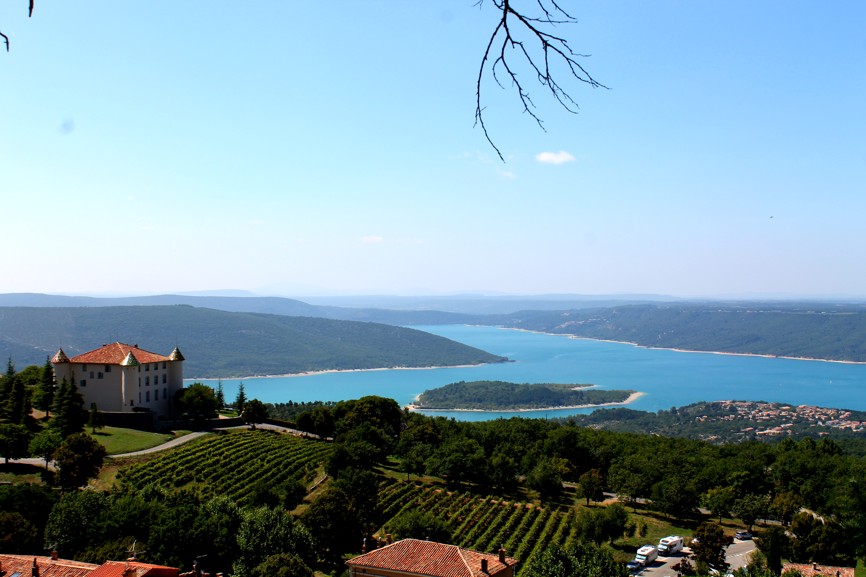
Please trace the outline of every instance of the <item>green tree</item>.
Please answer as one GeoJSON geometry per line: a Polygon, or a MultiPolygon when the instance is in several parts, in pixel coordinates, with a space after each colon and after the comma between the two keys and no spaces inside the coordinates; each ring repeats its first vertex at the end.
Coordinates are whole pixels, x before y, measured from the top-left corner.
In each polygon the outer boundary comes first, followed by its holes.
{"type": "Polygon", "coordinates": [[[771,526],[764,531],[755,540],[756,545],[765,558],[767,568],[775,575],[781,574],[783,557],[787,556],[790,547],[788,538],[784,529],[778,526],[771,526]]]}
{"type": "Polygon", "coordinates": [[[694,517],[699,501],[693,480],[687,479],[682,472],[672,473],[655,484],[652,490],[652,505],[654,509],[680,520],[694,517]]]}
{"type": "Polygon", "coordinates": [[[256,423],[261,423],[267,420],[269,416],[268,411],[264,404],[257,399],[251,399],[245,403],[244,409],[241,415],[244,422],[254,428],[256,423]]]}
{"type": "Polygon", "coordinates": [[[557,457],[542,457],[535,467],[530,471],[525,480],[526,487],[537,491],[542,502],[548,502],[555,499],[561,495],[563,490],[563,476],[568,472],[568,463],[564,459],[557,457]]]}
{"type": "Polygon", "coordinates": [[[86,421],[86,414],[83,408],[83,398],[74,382],[63,378],[54,399],[54,404],[52,408],[54,415],[49,422],[48,426],[56,430],[65,438],[75,433],[82,432],[86,421]]]}
{"type": "Polygon", "coordinates": [[[314,573],[304,562],[299,556],[291,553],[281,553],[269,556],[252,570],[251,577],[313,577],[314,573]]]}
{"type": "Polygon", "coordinates": [[[701,497],[701,505],[705,508],[710,510],[713,515],[719,517],[719,524],[724,516],[730,515],[735,505],[736,495],[734,488],[729,486],[723,487],[715,487],[705,492],[701,497]]]}
{"type": "Polygon", "coordinates": [[[247,399],[246,397],[244,383],[240,381],[237,395],[234,403],[234,407],[238,414],[242,414],[244,410],[247,399]]]}
{"type": "Polygon", "coordinates": [[[720,524],[713,522],[703,522],[694,533],[695,540],[692,544],[692,552],[695,558],[698,574],[706,575],[711,567],[723,574],[729,566],[726,560],[726,547],[732,543],[732,538],[725,535],[720,524]]]}
{"type": "Polygon", "coordinates": [[[7,367],[6,372],[0,381],[0,418],[6,417],[6,409],[15,380],[16,374],[13,361],[10,355],[7,361],[7,367]]]}
{"type": "Polygon", "coordinates": [[[51,511],[46,524],[45,535],[45,543],[59,551],[63,551],[64,557],[76,558],[91,544],[101,541],[102,529],[101,520],[110,503],[108,495],[104,493],[95,491],[71,491],[63,494],[51,511]]]}
{"type": "Polygon", "coordinates": [[[304,564],[315,561],[315,552],[311,535],[305,527],[295,520],[291,514],[281,508],[258,507],[253,509],[242,510],[240,527],[237,534],[238,556],[233,565],[233,574],[239,577],[252,577],[254,570],[272,556],[282,554],[296,554],[304,564]]]}
{"type": "Polygon", "coordinates": [[[223,385],[220,379],[215,390],[215,395],[217,402],[218,406],[218,410],[222,410],[225,406],[225,398],[223,385]]]}
{"type": "Polygon", "coordinates": [[[17,512],[11,512],[1,511],[0,516],[0,553],[11,554],[37,554],[41,552],[37,528],[32,525],[24,516],[17,512]]]}
{"type": "Polygon", "coordinates": [[[586,504],[588,507],[591,501],[599,501],[603,499],[603,495],[604,481],[601,472],[596,468],[586,472],[579,477],[577,488],[577,495],[586,499],[586,504]]]}
{"type": "Polygon", "coordinates": [[[27,457],[29,449],[30,434],[26,427],[20,424],[6,423],[0,423],[0,454],[8,465],[10,459],[17,459],[27,457]]]}
{"type": "Polygon", "coordinates": [[[103,463],[106,452],[104,447],[84,432],[73,434],[67,437],[55,453],[55,464],[59,471],[58,479],[61,486],[68,488],[73,488],[82,486],[91,478],[96,476],[103,463]]]}
{"type": "Polygon", "coordinates": [[[743,497],[735,501],[732,511],[733,514],[740,519],[748,526],[750,532],[758,519],[765,518],[767,514],[769,505],[766,497],[760,495],[748,494],[743,497]]]}
{"type": "Polygon", "coordinates": [[[91,433],[95,434],[96,430],[104,427],[104,418],[102,412],[98,408],[96,403],[92,403],[91,408],[88,414],[88,425],[91,429],[91,433]]]}
{"type": "Polygon", "coordinates": [[[48,467],[48,462],[52,459],[54,454],[63,442],[63,439],[58,431],[46,428],[34,435],[29,444],[29,451],[31,455],[45,459],[46,470],[48,467]]]}
{"type": "Polygon", "coordinates": [[[342,552],[356,550],[360,545],[361,541],[364,536],[365,528],[351,512],[351,498],[341,489],[332,487],[328,489],[317,498],[301,515],[301,521],[311,532],[317,545],[325,557],[331,559],[338,559],[342,552]]]}
{"type": "Polygon", "coordinates": [[[216,417],[218,405],[214,391],[210,386],[197,382],[179,391],[176,398],[179,409],[194,419],[199,421],[209,419],[216,417]]]}
{"type": "Polygon", "coordinates": [[[547,547],[540,555],[536,555],[521,572],[521,577],[628,577],[629,573],[624,563],[615,561],[609,549],[597,546],[590,543],[577,543],[566,549],[557,546],[547,547]]]}
{"type": "Polygon", "coordinates": [[[389,521],[386,526],[387,530],[398,539],[412,538],[416,539],[447,543],[451,542],[451,531],[447,523],[427,512],[416,509],[410,509],[398,515],[389,521]]]}
{"type": "Polygon", "coordinates": [[[794,515],[799,512],[803,505],[803,499],[796,493],[792,491],[788,491],[777,494],[771,501],[769,507],[769,512],[786,525],[790,523],[794,515]]]}
{"type": "Polygon", "coordinates": [[[432,455],[428,464],[428,469],[430,473],[443,477],[450,483],[462,484],[468,482],[477,482],[487,476],[484,470],[487,464],[484,450],[476,440],[462,437],[452,439],[445,443],[432,455]]]}
{"type": "Polygon", "coordinates": [[[34,391],[32,399],[33,406],[38,409],[46,412],[46,417],[50,417],[50,412],[54,399],[55,384],[53,367],[48,357],[46,357],[46,361],[42,368],[40,379],[34,391]]]}
{"type": "Polygon", "coordinates": [[[607,542],[612,542],[635,531],[635,525],[630,520],[629,515],[621,504],[614,504],[607,507],[592,509],[583,508],[578,511],[575,520],[575,533],[578,539],[583,542],[591,542],[597,545],[607,542]]]}

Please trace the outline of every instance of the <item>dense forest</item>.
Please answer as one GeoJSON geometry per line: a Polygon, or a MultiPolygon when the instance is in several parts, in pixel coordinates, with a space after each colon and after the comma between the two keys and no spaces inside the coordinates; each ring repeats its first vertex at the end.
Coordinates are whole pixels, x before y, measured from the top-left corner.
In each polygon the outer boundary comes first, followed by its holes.
{"type": "Polygon", "coordinates": [[[229,312],[179,305],[161,306],[51,308],[0,307],[0,358],[12,358],[20,365],[41,364],[61,347],[70,356],[96,348],[107,342],[117,341],[140,344],[145,349],[166,355],[178,344],[186,358],[184,373],[191,377],[221,377],[299,373],[308,371],[406,367],[448,366],[500,362],[505,359],[442,337],[407,328],[375,323],[331,320],[319,318],[229,312]]]}
{"type": "Polygon", "coordinates": [[[591,384],[522,384],[499,381],[480,381],[466,382],[462,381],[422,392],[414,404],[416,408],[425,410],[523,410],[588,405],[598,405],[623,402],[635,391],[629,390],[615,390],[593,389],[591,384]]]}

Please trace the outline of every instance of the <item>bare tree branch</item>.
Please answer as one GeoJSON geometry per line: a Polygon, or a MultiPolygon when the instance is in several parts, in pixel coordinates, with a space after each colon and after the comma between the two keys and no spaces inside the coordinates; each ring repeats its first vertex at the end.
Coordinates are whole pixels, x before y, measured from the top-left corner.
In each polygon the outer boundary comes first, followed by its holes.
{"type": "MultiPolygon", "coordinates": [[[[5,44],[8,53],[10,49],[10,43],[9,38],[5,33],[0,32],[0,36],[5,44]]],[[[28,17],[32,17],[32,15],[34,8],[34,4],[35,0],[29,0],[29,10],[28,17]]]]}
{"type": "MultiPolygon", "coordinates": [[[[556,0],[535,0],[536,12],[532,13],[523,8],[517,10],[513,5],[519,0],[490,0],[501,15],[489,39],[480,64],[476,81],[476,100],[475,121],[481,128],[489,144],[493,147],[500,159],[504,161],[503,155],[492,139],[488,131],[483,114],[485,108],[482,104],[482,84],[486,73],[501,87],[505,88],[500,76],[515,89],[523,110],[544,130],[543,122],[536,112],[536,108],[524,79],[519,76],[519,68],[528,68],[542,87],[567,111],[576,114],[579,106],[572,96],[570,87],[561,83],[560,79],[564,74],[564,83],[572,82],[585,83],[594,88],[607,88],[594,79],[578,60],[588,56],[573,51],[566,37],[552,33],[558,25],[573,25],[578,21],[563,9],[556,0]]],[[[481,6],[485,0],[478,0],[477,5],[481,6]]]]}

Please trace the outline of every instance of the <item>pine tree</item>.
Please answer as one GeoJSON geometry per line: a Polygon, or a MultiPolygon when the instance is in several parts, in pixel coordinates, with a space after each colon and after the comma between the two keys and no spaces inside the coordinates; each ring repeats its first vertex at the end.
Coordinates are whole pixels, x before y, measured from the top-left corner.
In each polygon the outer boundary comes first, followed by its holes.
{"type": "Polygon", "coordinates": [[[7,362],[7,369],[0,385],[0,418],[6,417],[6,408],[15,380],[15,370],[11,355],[7,362]]]}
{"type": "Polygon", "coordinates": [[[54,401],[55,387],[54,374],[53,367],[48,357],[42,370],[42,377],[34,392],[33,399],[33,405],[38,409],[46,412],[46,417],[50,417],[50,410],[54,401]]]}
{"type": "Polygon", "coordinates": [[[24,424],[25,419],[29,414],[29,404],[26,397],[25,385],[22,379],[14,377],[11,389],[9,392],[4,412],[8,421],[15,424],[24,424]]]}
{"type": "Polygon", "coordinates": [[[70,382],[64,377],[55,396],[52,408],[54,415],[49,422],[49,426],[56,430],[65,438],[72,434],[83,431],[86,417],[83,407],[83,398],[74,382],[70,382]]]}
{"type": "Polygon", "coordinates": [[[246,403],[246,398],[244,386],[243,382],[240,382],[237,396],[235,402],[235,409],[239,415],[243,413],[244,407],[246,403]]]}
{"type": "Polygon", "coordinates": [[[217,387],[216,392],[216,398],[218,406],[218,410],[224,409],[225,405],[225,399],[223,387],[221,380],[220,380],[217,387]]]}

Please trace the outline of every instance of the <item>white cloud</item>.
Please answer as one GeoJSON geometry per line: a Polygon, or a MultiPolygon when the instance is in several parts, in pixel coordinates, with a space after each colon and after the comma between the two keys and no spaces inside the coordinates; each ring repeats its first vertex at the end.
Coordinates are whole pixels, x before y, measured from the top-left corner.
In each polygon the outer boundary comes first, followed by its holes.
{"type": "Polygon", "coordinates": [[[501,170],[500,168],[499,173],[501,177],[507,180],[514,180],[518,177],[517,176],[513,171],[507,170],[501,170]]]}
{"type": "Polygon", "coordinates": [[[374,235],[370,235],[362,237],[362,242],[365,244],[376,244],[384,242],[384,238],[382,236],[374,235]]]}
{"type": "Polygon", "coordinates": [[[575,157],[571,154],[565,151],[561,151],[557,152],[542,152],[536,155],[536,160],[541,163],[557,165],[575,161],[575,157]]]}

